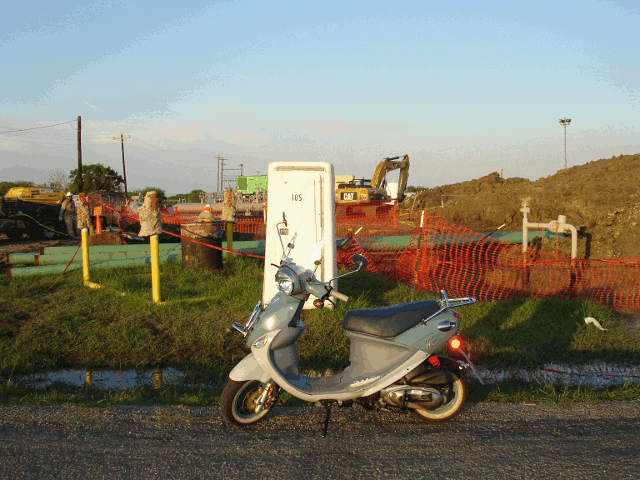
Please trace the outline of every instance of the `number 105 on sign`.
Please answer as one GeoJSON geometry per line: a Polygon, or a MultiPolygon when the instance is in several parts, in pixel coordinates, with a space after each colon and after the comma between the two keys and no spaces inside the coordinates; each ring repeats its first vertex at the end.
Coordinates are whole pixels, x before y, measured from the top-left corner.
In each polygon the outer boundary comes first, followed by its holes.
{"type": "Polygon", "coordinates": [[[292,201],[300,202],[303,201],[303,195],[301,194],[292,194],[292,201]]]}

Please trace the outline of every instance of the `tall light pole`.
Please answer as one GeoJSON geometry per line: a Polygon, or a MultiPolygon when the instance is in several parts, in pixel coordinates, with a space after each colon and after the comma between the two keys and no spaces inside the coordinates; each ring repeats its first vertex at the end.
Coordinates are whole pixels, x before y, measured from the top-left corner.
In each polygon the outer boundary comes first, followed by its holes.
{"type": "Polygon", "coordinates": [[[566,142],[566,127],[571,123],[571,119],[567,119],[566,117],[563,119],[559,119],[559,122],[564,128],[565,151],[565,165],[564,167],[566,170],[567,166],[567,156],[566,151],[567,153],[566,142]]]}

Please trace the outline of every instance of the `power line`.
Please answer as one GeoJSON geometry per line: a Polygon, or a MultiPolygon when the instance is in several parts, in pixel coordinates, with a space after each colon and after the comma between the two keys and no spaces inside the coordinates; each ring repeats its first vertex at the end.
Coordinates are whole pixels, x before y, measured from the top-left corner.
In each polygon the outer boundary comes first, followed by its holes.
{"type": "Polygon", "coordinates": [[[55,140],[64,141],[73,137],[70,135],[51,135],[40,133],[36,133],[34,136],[34,132],[25,132],[18,135],[3,137],[8,141],[14,141],[19,142],[26,141],[55,140]]]}
{"type": "Polygon", "coordinates": [[[160,147],[155,146],[143,141],[138,138],[135,138],[135,140],[145,144],[149,146],[158,150],[165,150],[160,147]]]}
{"type": "MultiPolygon", "coordinates": [[[[7,131],[8,133],[10,132],[17,131],[14,126],[2,125],[0,125],[0,128],[12,129],[7,131]]],[[[58,131],[53,131],[47,133],[63,134],[69,132],[65,130],[56,130],[58,131]]],[[[75,128],[71,127],[73,132],[75,132],[75,128]]],[[[47,128],[45,127],[35,127],[38,128],[47,128]]],[[[42,132],[32,132],[35,133],[44,133],[42,132]]]]}
{"type": "Polygon", "coordinates": [[[34,127],[25,129],[21,129],[6,131],[0,131],[1,134],[6,133],[10,133],[21,132],[25,131],[38,129],[49,128],[54,126],[72,123],[77,121],[78,120],[74,120],[72,121],[68,121],[46,126],[38,127],[34,127]]]}

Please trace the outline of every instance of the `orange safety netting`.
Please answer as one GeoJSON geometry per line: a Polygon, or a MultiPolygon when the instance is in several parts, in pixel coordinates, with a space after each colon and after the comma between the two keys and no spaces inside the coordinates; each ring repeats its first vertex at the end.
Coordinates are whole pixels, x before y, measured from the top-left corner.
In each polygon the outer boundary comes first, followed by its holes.
{"type": "Polygon", "coordinates": [[[522,245],[502,242],[487,235],[467,229],[434,217],[426,217],[424,228],[416,233],[396,264],[395,272],[390,276],[416,285],[418,289],[435,292],[445,290],[450,296],[472,296],[482,301],[500,300],[510,298],[555,297],[588,299],[600,302],[616,308],[640,309],[640,257],[611,260],[570,259],[559,255],[532,249],[523,252],[522,245]]]}
{"type": "MultiPolygon", "coordinates": [[[[451,296],[472,296],[481,301],[487,301],[511,298],[556,297],[590,299],[616,308],[627,309],[640,309],[640,256],[621,259],[573,259],[533,249],[523,252],[522,245],[503,242],[488,235],[455,225],[433,214],[424,215],[424,224],[420,226],[422,211],[397,210],[397,203],[372,203],[353,206],[336,205],[336,238],[346,239],[338,251],[338,265],[348,265],[353,253],[364,253],[369,259],[369,271],[416,286],[419,290],[435,292],[444,290],[451,296]]],[[[239,216],[233,232],[249,234],[254,240],[265,239],[265,221],[261,214],[258,218],[239,216]]],[[[163,223],[178,225],[185,222],[197,221],[197,215],[174,215],[163,212],[163,223]]],[[[116,212],[113,217],[133,224],[137,220],[137,216],[116,212]]]]}
{"type": "Polygon", "coordinates": [[[369,259],[368,270],[416,286],[418,290],[436,292],[444,290],[451,296],[472,296],[481,301],[488,301],[513,298],[559,297],[589,299],[620,309],[640,309],[640,256],[623,259],[571,259],[557,254],[542,252],[533,248],[523,252],[523,245],[504,242],[490,236],[448,222],[437,216],[425,215],[422,229],[420,225],[421,212],[389,211],[377,216],[354,216],[336,217],[338,237],[350,237],[338,254],[339,265],[347,265],[352,253],[364,253],[369,259]],[[399,239],[408,233],[411,237],[403,248],[388,242],[390,236],[399,239]]]}

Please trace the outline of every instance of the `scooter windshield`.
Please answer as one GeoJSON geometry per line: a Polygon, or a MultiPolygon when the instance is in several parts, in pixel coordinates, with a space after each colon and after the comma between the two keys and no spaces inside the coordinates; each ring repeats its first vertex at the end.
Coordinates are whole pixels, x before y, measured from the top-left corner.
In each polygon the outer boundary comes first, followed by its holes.
{"type": "Polygon", "coordinates": [[[295,229],[287,229],[285,234],[281,228],[280,232],[283,243],[285,247],[284,258],[285,262],[292,262],[301,267],[313,270],[315,261],[321,260],[324,252],[324,242],[321,235],[321,230],[317,224],[305,218],[295,229]]]}

